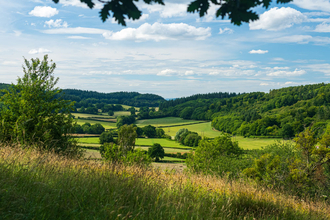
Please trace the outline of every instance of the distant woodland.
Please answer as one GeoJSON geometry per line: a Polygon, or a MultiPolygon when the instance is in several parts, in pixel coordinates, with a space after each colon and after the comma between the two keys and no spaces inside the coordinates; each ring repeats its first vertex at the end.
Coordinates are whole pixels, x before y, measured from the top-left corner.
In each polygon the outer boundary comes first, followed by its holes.
{"type": "MultiPolygon", "coordinates": [[[[125,92],[103,93],[73,89],[66,89],[62,91],[61,95],[64,99],[75,101],[75,109],[85,109],[86,113],[96,113],[100,110],[105,111],[118,111],[122,110],[121,104],[130,106],[141,107],[140,111],[137,115],[137,119],[145,119],[166,117],[171,116],[186,119],[201,120],[212,121],[212,126],[216,129],[233,135],[281,137],[288,138],[293,137],[310,125],[317,134],[322,134],[330,117],[330,84],[318,84],[290,87],[279,89],[270,90],[269,93],[261,92],[244,93],[240,94],[223,92],[204,94],[198,94],[191,96],[166,101],[163,97],[152,94],[141,94],[137,92],[125,92]],[[158,111],[148,107],[159,107],[158,111]]],[[[4,89],[11,85],[5,84],[0,84],[0,88],[4,89]]]]}

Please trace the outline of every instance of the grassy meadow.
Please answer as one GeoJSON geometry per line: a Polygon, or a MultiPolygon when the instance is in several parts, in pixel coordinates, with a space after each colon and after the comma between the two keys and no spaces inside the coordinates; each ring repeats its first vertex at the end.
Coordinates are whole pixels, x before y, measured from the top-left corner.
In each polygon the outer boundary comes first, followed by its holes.
{"type": "Polygon", "coordinates": [[[210,219],[278,219],[321,220],[330,218],[330,204],[319,200],[313,201],[307,198],[303,200],[273,190],[262,188],[243,180],[230,181],[225,179],[215,177],[163,171],[138,167],[127,167],[119,165],[82,160],[69,159],[49,153],[40,153],[39,151],[0,146],[0,181],[1,185],[0,196],[0,219],[80,219],[210,219]]]}
{"type": "MultiPolygon", "coordinates": [[[[182,124],[190,124],[199,123],[203,121],[188,120],[176,117],[167,117],[165,118],[149,119],[139,120],[136,122],[137,126],[142,127],[149,125],[151,125],[157,127],[172,126],[176,126],[182,124]]],[[[166,129],[165,127],[164,129],[166,129]]]]}

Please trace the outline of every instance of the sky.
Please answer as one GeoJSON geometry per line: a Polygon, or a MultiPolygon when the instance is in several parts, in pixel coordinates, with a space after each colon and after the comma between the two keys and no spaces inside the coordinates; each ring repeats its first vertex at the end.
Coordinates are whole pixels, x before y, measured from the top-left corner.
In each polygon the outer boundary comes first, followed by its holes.
{"type": "Polygon", "coordinates": [[[252,9],[260,15],[260,20],[238,26],[232,25],[228,19],[215,18],[217,7],[212,5],[207,15],[201,18],[196,14],[186,13],[188,0],[164,0],[165,6],[155,4],[149,5],[139,1],[138,7],[143,13],[140,19],[136,21],[128,20],[126,27],[119,25],[111,18],[103,23],[99,17],[100,3],[95,0],[96,8],[92,10],[78,0],[62,0],[57,4],[49,0],[14,0],[10,1],[0,0],[0,83],[16,83],[17,78],[23,76],[22,65],[25,59],[38,58],[42,59],[46,53],[56,64],[55,76],[60,78],[57,86],[63,89],[70,88],[103,92],[132,91],[157,94],[167,98],[176,98],[201,93],[224,92],[267,92],[271,89],[324,82],[329,84],[330,74],[330,2],[326,0],[295,0],[288,4],[273,4],[266,10],[260,7],[252,9]]]}

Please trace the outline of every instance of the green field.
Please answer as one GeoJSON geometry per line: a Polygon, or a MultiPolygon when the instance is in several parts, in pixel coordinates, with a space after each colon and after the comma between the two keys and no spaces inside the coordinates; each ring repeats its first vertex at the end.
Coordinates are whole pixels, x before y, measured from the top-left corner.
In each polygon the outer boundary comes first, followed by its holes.
{"type": "MultiPolygon", "coordinates": [[[[153,125],[153,126],[157,127],[166,126],[170,126],[183,124],[187,124],[198,123],[202,121],[188,120],[186,120],[181,118],[175,117],[166,117],[166,118],[148,119],[143,120],[139,120],[135,123],[139,126],[153,125]]],[[[165,127],[164,129],[166,129],[165,127]]]]}
{"type": "Polygon", "coordinates": [[[281,141],[281,142],[285,141],[286,142],[285,140],[278,138],[261,138],[263,139],[255,138],[245,138],[241,136],[237,136],[232,138],[233,141],[237,141],[240,147],[244,149],[259,149],[268,145],[270,145],[276,142],[277,141],[281,141]]]}
{"type": "Polygon", "coordinates": [[[165,132],[165,134],[167,134],[173,137],[175,136],[177,131],[182,128],[186,128],[190,131],[197,132],[200,136],[205,137],[213,138],[221,135],[221,132],[217,131],[212,129],[211,124],[211,122],[207,122],[203,123],[195,124],[179,126],[163,128],[165,132]]]}
{"type": "Polygon", "coordinates": [[[177,142],[166,139],[152,138],[138,138],[136,141],[136,145],[145,146],[151,146],[155,143],[158,143],[163,147],[177,148],[182,149],[189,149],[192,147],[189,147],[181,145],[178,143],[177,142]]]}
{"type": "Polygon", "coordinates": [[[78,139],[78,143],[82,143],[86,144],[84,143],[91,144],[99,144],[99,137],[92,137],[88,138],[76,138],[78,139]]]}
{"type": "Polygon", "coordinates": [[[95,120],[89,119],[78,119],[77,122],[77,124],[82,125],[85,123],[90,123],[92,125],[98,123],[102,125],[105,129],[112,129],[117,128],[116,125],[116,123],[112,122],[108,122],[95,120]]]}
{"type": "Polygon", "coordinates": [[[72,113],[72,115],[74,115],[77,119],[78,117],[83,118],[114,118],[113,116],[103,115],[94,114],[78,113],[72,113]]]}
{"type": "MultiPolygon", "coordinates": [[[[164,147],[165,154],[166,153],[189,153],[190,151],[191,150],[185,149],[170,148],[164,147]]],[[[141,149],[147,151],[149,151],[147,150],[151,147],[150,146],[146,147],[148,146],[136,146],[135,149],[141,149]]]]}

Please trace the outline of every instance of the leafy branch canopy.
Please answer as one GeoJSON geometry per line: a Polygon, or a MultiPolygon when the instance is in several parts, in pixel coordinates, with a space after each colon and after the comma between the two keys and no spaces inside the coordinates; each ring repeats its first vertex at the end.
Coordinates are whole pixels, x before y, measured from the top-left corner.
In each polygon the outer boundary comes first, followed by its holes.
{"type": "MultiPolygon", "coordinates": [[[[211,4],[219,6],[216,12],[215,16],[223,18],[226,16],[228,16],[232,23],[239,26],[244,22],[248,22],[256,20],[259,18],[258,14],[251,10],[257,6],[261,6],[267,9],[273,1],[271,0],[203,0],[195,0],[190,2],[187,8],[187,12],[194,13],[199,13],[199,16],[202,17],[206,15],[211,4]]],[[[104,5],[103,6],[99,13],[102,21],[104,22],[111,16],[121,25],[126,26],[126,18],[134,20],[137,20],[141,17],[142,13],[138,8],[135,3],[140,0],[97,0],[104,5]]],[[[151,4],[156,3],[156,4],[165,5],[164,0],[143,0],[143,2],[147,4],[151,4]]],[[[91,9],[95,7],[95,3],[91,0],[80,0],[81,2],[86,4],[91,9]]],[[[276,0],[276,3],[288,3],[293,0],[276,0]]],[[[58,3],[60,0],[53,0],[53,2],[58,3]]]]}

